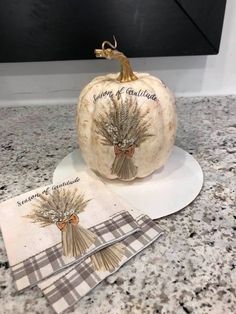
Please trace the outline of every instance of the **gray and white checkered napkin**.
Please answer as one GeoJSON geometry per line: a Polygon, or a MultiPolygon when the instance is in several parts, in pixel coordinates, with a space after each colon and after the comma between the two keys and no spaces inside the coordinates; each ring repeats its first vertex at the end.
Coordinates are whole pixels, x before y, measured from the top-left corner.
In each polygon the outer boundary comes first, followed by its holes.
{"type": "MultiPolygon", "coordinates": [[[[84,296],[94,288],[111,273],[107,272],[98,272],[93,269],[90,259],[87,259],[82,262],[72,266],[65,272],[62,273],[43,282],[38,285],[46,297],[49,303],[55,311],[55,312],[59,314],[67,312],[84,296]]],[[[137,220],[138,223],[141,230],[125,238],[122,242],[126,247],[125,254],[120,264],[120,267],[142,250],[148,246],[163,234],[163,230],[152,220],[147,215],[142,215],[137,220]]],[[[118,267],[115,271],[119,269],[118,267]]]]}
{"type": "Polygon", "coordinates": [[[9,261],[16,284],[17,289],[21,290],[34,285],[54,274],[75,263],[79,263],[84,259],[105,247],[120,241],[129,235],[140,229],[135,219],[140,215],[139,211],[124,203],[108,190],[102,182],[98,180],[96,176],[85,172],[80,172],[76,178],[72,178],[60,183],[40,188],[18,196],[0,204],[1,227],[9,261]],[[70,257],[62,255],[61,232],[55,223],[42,228],[38,223],[34,223],[25,216],[31,214],[36,200],[41,196],[59,189],[63,189],[70,192],[72,196],[75,190],[85,195],[86,200],[90,200],[86,205],[86,209],[79,213],[79,223],[83,228],[88,229],[94,233],[95,237],[95,242],[90,245],[83,253],[76,257],[70,257]]]}
{"type": "Polygon", "coordinates": [[[11,267],[13,276],[18,290],[21,290],[35,285],[40,281],[58,272],[74,263],[78,264],[89,256],[109,245],[117,242],[123,239],[133,233],[140,230],[138,223],[134,219],[127,211],[123,211],[116,214],[109,219],[89,229],[91,231],[97,236],[95,242],[88,250],[85,254],[78,258],[71,258],[69,263],[67,260],[62,254],[62,246],[61,242],[11,267]]]}
{"type": "Polygon", "coordinates": [[[9,200],[0,204],[1,228],[13,276],[18,290],[33,286],[37,284],[44,293],[50,304],[57,313],[63,313],[67,311],[111,273],[107,271],[97,271],[92,267],[91,256],[98,252],[105,252],[106,248],[120,242],[125,249],[123,257],[114,271],[116,271],[131,258],[153,242],[162,234],[162,230],[147,216],[135,209],[111,192],[94,176],[82,171],[77,178],[73,178],[59,184],[40,188],[9,200]],[[79,213],[79,223],[95,235],[95,242],[83,253],[78,257],[63,256],[60,233],[56,225],[51,225],[44,228],[30,222],[25,216],[32,211],[32,201],[37,198],[39,194],[52,190],[61,188],[79,190],[79,191],[86,194],[86,198],[91,200],[86,207],[86,211],[79,213]]]}

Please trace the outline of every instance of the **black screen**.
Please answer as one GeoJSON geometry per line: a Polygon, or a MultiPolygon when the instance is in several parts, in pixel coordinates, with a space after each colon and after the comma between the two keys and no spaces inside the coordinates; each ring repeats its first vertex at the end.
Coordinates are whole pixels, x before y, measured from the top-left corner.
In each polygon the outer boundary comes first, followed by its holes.
{"type": "Polygon", "coordinates": [[[100,48],[103,39],[112,41],[112,34],[116,36],[118,43],[118,49],[124,52],[128,57],[139,57],[212,54],[218,54],[226,0],[82,0],[0,0],[0,38],[1,42],[0,57],[0,62],[40,61],[59,60],[86,59],[94,58],[94,48],[100,48]]]}

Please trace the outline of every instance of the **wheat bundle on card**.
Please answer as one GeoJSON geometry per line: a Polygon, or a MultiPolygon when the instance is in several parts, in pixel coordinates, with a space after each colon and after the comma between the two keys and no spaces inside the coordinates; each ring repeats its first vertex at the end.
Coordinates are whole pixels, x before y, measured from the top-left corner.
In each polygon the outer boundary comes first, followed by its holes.
{"type": "Polygon", "coordinates": [[[78,214],[85,210],[88,200],[84,200],[84,195],[75,190],[57,189],[46,195],[39,194],[39,199],[35,201],[35,202],[32,214],[26,216],[35,222],[39,222],[43,228],[51,224],[56,224],[58,228],[61,232],[62,238],[63,255],[76,257],[82,255],[95,241],[96,237],[94,233],[82,227],[79,223],[79,218],[78,214]]]}

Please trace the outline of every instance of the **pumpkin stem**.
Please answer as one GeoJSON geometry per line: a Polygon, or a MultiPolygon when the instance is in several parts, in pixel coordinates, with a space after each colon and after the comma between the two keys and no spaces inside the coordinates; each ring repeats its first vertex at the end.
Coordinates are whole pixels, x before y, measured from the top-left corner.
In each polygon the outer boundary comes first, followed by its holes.
{"type": "Polygon", "coordinates": [[[117,79],[121,82],[128,82],[133,81],[138,79],[136,75],[133,72],[131,66],[127,57],[121,52],[117,50],[116,51],[117,43],[115,38],[113,35],[114,41],[114,45],[113,45],[108,41],[104,41],[102,44],[102,49],[95,49],[95,53],[96,57],[100,58],[113,59],[117,60],[120,62],[121,68],[120,73],[117,79]],[[109,45],[110,48],[105,48],[105,45],[109,45]]]}

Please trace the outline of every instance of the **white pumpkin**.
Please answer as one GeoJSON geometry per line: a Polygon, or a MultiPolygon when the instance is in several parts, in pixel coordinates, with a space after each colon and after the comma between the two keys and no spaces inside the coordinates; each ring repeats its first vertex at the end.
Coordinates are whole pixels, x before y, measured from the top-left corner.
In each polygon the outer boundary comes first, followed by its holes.
{"type": "Polygon", "coordinates": [[[106,178],[112,179],[131,180],[144,177],[150,174],[164,165],[170,153],[175,140],[176,132],[176,123],[175,100],[174,96],[161,80],[146,73],[133,73],[128,60],[124,55],[116,49],[116,41],[114,46],[108,42],[104,42],[101,49],[95,49],[96,56],[119,60],[121,64],[121,71],[119,75],[115,74],[110,74],[94,78],[82,91],[80,95],[77,110],[77,126],[79,145],[83,156],[88,166],[101,175],[106,178]],[[104,48],[107,44],[112,48],[104,48]]]}

